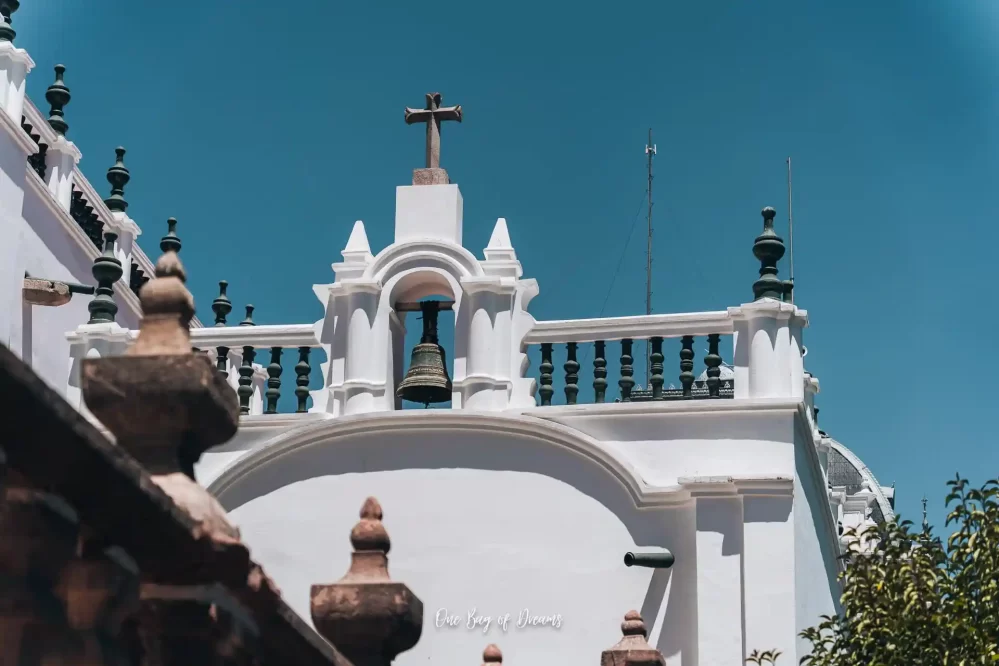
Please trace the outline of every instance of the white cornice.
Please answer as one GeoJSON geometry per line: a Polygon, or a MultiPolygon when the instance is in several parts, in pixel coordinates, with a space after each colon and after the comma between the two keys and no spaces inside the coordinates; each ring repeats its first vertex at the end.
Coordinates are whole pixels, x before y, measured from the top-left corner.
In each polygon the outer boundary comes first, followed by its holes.
{"type": "Polygon", "coordinates": [[[380,294],[382,287],[381,281],[362,278],[350,278],[341,281],[337,281],[330,285],[328,285],[330,294],[337,296],[355,293],[365,293],[377,295],[380,294]]]}
{"type": "Polygon", "coordinates": [[[735,307],[729,307],[727,311],[731,319],[746,320],[761,317],[771,317],[781,320],[790,320],[795,321],[803,327],[808,327],[808,315],[807,311],[799,308],[793,304],[770,298],[764,298],[735,307]]]}
{"type": "Polygon", "coordinates": [[[387,437],[422,430],[459,432],[471,436],[489,432],[536,440],[539,444],[565,449],[596,464],[623,486],[639,509],[681,507],[699,496],[790,496],[793,492],[793,480],[781,477],[688,477],[671,486],[653,486],[647,483],[630,463],[619,458],[599,442],[572,428],[536,418],[464,410],[398,411],[340,417],[316,422],[314,418],[287,421],[302,423],[301,427],[286,432],[240,458],[212,482],[208,489],[224,502],[227,490],[259,468],[294,451],[320,445],[336,446],[352,437],[376,431],[387,437]]]}
{"type": "Polygon", "coordinates": [[[794,482],[793,478],[764,476],[758,477],[749,476],[745,477],[680,477],[677,482],[688,491],[691,497],[698,498],[714,498],[744,496],[767,497],[793,497],[794,482]]]}
{"type": "Polygon", "coordinates": [[[466,293],[471,294],[482,292],[493,293],[503,295],[511,295],[515,293],[517,289],[517,284],[515,279],[495,276],[474,276],[460,279],[460,284],[466,293]]]}
{"type": "Polygon", "coordinates": [[[0,44],[0,56],[5,56],[11,59],[12,61],[25,66],[26,70],[25,74],[29,73],[35,67],[35,63],[28,52],[25,49],[16,47],[11,41],[2,41],[0,44]]]}
{"type": "Polygon", "coordinates": [[[656,336],[669,338],[687,335],[704,336],[710,334],[731,334],[734,329],[731,314],[725,311],[647,315],[606,318],[538,321],[524,339],[524,344],[606,341],[625,339],[644,339],[656,336]]]}

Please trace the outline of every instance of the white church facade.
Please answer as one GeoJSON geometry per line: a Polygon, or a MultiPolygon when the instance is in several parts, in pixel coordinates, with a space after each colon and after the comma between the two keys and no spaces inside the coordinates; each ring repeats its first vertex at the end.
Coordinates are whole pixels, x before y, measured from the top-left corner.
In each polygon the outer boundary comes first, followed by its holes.
{"type": "MultiPolygon", "coordinates": [[[[308,620],[310,584],[338,579],[349,566],[343,539],[357,520],[357,509],[368,495],[379,497],[393,544],[390,571],[424,601],[424,634],[418,646],[397,659],[404,666],[430,661],[475,664],[487,643],[498,643],[509,663],[533,666],[567,660],[584,663],[619,638],[621,616],[630,607],[643,613],[650,639],[671,666],[736,666],[754,649],[780,649],[793,664],[808,647],[797,634],[837,608],[843,530],[893,518],[893,488],[882,487],[854,453],[819,429],[815,404],[820,382],[807,371],[803,335],[809,318],[776,273],[784,248],[768,208],[753,249],[762,266],[750,298],[719,311],[542,321],[529,313],[542,288],[516,257],[517,222],[498,219],[486,249],[464,248],[462,194],[440,163],[440,121],[461,120],[461,107],[447,107],[432,93],[423,109],[407,109],[407,123],[426,123],[426,165],[397,190],[394,243],[371,249],[362,221],[344,231],[345,244],[330,283],[309,286],[326,312],[320,320],[277,325],[229,324],[226,291],[212,304],[216,325],[192,322],[191,344],[213,358],[239,396],[244,413],[236,438],[202,456],[196,478],[216,496],[293,609],[308,620]],[[416,365],[404,339],[407,327],[425,325],[430,356],[437,341],[428,321],[438,308],[453,311],[453,344],[434,380],[416,376],[413,384],[449,401],[446,409],[415,409],[398,395],[416,365]],[[669,385],[678,364],[662,348],[679,344],[679,389],[669,385]],[[648,386],[635,387],[636,365],[648,386]],[[649,344],[649,372],[640,353],[649,344]]],[[[141,312],[137,293],[153,271],[142,229],[161,229],[157,221],[140,224],[127,213],[125,152],[119,150],[106,176],[110,188],[92,184],[78,167],[81,153],[67,136],[69,90],[59,67],[43,113],[25,94],[25,77],[38,75],[29,54],[0,35],[0,229],[0,340],[85,414],[78,367],[83,359],[121,354],[134,342],[141,312]]],[[[179,250],[181,233],[172,224],[160,246],[179,250]]]]}

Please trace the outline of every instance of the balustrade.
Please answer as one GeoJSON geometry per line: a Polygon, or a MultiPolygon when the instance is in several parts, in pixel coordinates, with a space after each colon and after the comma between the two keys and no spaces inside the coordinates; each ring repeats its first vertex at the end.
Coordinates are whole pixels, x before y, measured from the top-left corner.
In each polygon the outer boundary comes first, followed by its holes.
{"type": "Polygon", "coordinates": [[[212,356],[219,372],[239,395],[240,410],[243,415],[279,413],[283,385],[290,383],[282,379],[286,365],[290,361],[295,379],[291,393],[294,397],[294,409],[283,411],[308,412],[312,369],[312,350],[320,346],[311,324],[293,325],[255,325],[249,316],[236,326],[226,326],[224,314],[220,315],[228,301],[220,299],[225,296],[224,292],[213,304],[216,315],[216,326],[191,329],[192,346],[212,356]],[[258,358],[267,364],[255,364],[258,358]]]}
{"type": "Polygon", "coordinates": [[[581,398],[579,371],[584,360],[592,353],[592,402],[602,403],[611,399],[615,402],[731,398],[734,392],[732,367],[725,364],[719,350],[721,336],[733,334],[734,326],[728,311],[538,322],[524,339],[530,356],[534,356],[531,347],[538,346],[540,354],[538,396],[541,406],[550,406],[556,392],[554,371],[557,356],[563,357],[565,404],[576,404],[581,398]],[[666,382],[664,343],[667,339],[678,343],[677,386],[666,382]],[[607,343],[619,345],[619,362],[611,374],[616,376],[618,397],[608,396],[608,355],[613,353],[607,343]],[[703,371],[698,375],[695,371],[696,348],[703,344],[703,371]],[[642,378],[648,384],[643,388],[636,383],[642,378]]]}

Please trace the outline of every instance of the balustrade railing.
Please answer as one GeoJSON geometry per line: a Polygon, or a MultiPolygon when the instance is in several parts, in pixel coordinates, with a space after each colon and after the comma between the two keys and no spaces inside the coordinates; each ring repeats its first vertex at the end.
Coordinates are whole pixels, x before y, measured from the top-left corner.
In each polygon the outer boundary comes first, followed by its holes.
{"type": "Polygon", "coordinates": [[[307,413],[313,364],[312,350],[320,346],[311,324],[293,325],[257,325],[252,322],[252,306],[248,306],[247,318],[238,326],[219,326],[191,329],[191,341],[194,348],[212,356],[220,373],[235,390],[239,398],[241,414],[277,414],[283,387],[289,383],[282,378],[290,356],[294,377],[292,394],[295,398],[295,413],[307,413]]]}
{"type": "Polygon", "coordinates": [[[583,363],[592,357],[592,401],[596,403],[662,400],[733,398],[734,379],[731,367],[723,361],[720,338],[733,334],[733,323],[727,311],[536,322],[525,338],[529,359],[537,353],[539,374],[537,395],[541,406],[552,405],[555,394],[556,348],[564,371],[564,404],[577,404],[581,393],[579,375],[583,363]],[[679,359],[678,387],[667,383],[666,359],[671,356],[679,359]],[[695,343],[702,338],[706,346],[703,358],[704,369],[699,378],[695,373],[695,343]],[[636,365],[640,377],[646,376],[647,385],[644,389],[636,385],[636,365]],[[619,350],[618,364],[608,368],[614,356],[614,346],[619,350]],[[614,382],[618,389],[618,397],[612,398],[614,382]],[[669,347],[679,348],[674,357],[669,347]]]}

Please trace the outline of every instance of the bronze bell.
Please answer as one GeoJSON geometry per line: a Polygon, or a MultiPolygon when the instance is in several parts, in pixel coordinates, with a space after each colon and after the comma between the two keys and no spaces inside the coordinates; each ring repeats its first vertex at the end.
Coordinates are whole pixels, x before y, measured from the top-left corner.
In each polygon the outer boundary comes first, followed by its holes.
{"type": "Polygon", "coordinates": [[[408,372],[400,384],[396,393],[399,398],[413,402],[422,403],[427,406],[432,403],[441,403],[450,401],[452,397],[452,384],[447,369],[445,351],[438,343],[437,326],[439,307],[439,301],[421,301],[420,306],[423,322],[423,332],[420,343],[414,347],[408,372]]]}

